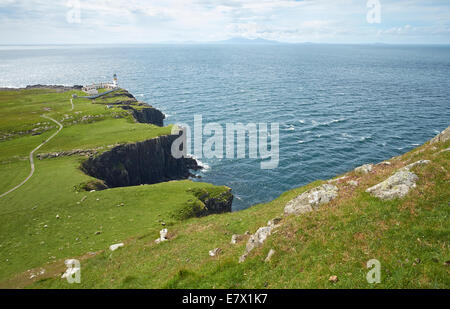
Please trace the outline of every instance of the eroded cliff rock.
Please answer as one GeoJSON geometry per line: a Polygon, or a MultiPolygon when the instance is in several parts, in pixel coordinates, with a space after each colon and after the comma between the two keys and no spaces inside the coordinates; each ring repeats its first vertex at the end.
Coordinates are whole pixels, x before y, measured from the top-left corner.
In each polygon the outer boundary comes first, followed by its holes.
{"type": "Polygon", "coordinates": [[[103,180],[109,187],[118,187],[131,186],[143,184],[152,184],[172,180],[181,179],[185,179],[191,176],[190,170],[197,170],[202,169],[193,158],[185,158],[175,159],[171,154],[171,148],[172,142],[179,136],[175,135],[167,135],[141,142],[116,146],[114,148],[95,157],[92,157],[82,163],[81,169],[90,176],[103,180]]]}
{"type": "Polygon", "coordinates": [[[123,109],[131,111],[132,115],[137,122],[142,123],[147,123],[156,125],[161,127],[165,125],[163,122],[165,118],[165,115],[160,111],[159,110],[152,107],[145,107],[137,109],[131,106],[122,106],[123,109]]]}

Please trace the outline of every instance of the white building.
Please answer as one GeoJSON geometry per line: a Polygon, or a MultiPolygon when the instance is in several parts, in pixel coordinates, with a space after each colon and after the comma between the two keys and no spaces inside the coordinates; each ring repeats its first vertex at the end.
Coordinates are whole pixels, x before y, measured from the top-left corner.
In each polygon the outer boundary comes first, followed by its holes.
{"type": "Polygon", "coordinates": [[[94,83],[90,85],[87,85],[82,88],[83,91],[91,95],[95,95],[98,94],[98,89],[113,89],[118,88],[118,81],[117,76],[118,75],[114,74],[112,83],[94,83]]]}

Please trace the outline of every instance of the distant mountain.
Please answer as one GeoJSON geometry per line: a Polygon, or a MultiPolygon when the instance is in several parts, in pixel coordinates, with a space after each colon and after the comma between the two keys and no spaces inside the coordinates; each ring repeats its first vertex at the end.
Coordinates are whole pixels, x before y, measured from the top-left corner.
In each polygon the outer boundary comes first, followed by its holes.
{"type": "Polygon", "coordinates": [[[259,38],[253,39],[249,39],[241,37],[235,37],[237,38],[233,38],[226,40],[214,42],[211,43],[220,44],[281,44],[281,42],[259,38]]]}

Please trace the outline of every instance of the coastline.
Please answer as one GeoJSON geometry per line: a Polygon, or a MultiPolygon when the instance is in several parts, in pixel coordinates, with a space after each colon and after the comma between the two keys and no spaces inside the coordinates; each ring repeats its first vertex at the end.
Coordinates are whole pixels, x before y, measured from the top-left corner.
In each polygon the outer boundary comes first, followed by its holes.
{"type": "MultiPolygon", "coordinates": [[[[439,235],[444,235],[447,228],[442,219],[447,210],[449,157],[449,128],[431,140],[407,153],[373,165],[367,164],[328,180],[319,180],[285,192],[270,202],[254,205],[244,210],[230,212],[233,197],[230,188],[183,180],[140,185],[141,180],[121,186],[114,186],[106,190],[91,177],[80,173],[79,166],[91,157],[103,157],[113,176],[117,172],[124,180],[149,166],[142,156],[153,152],[145,142],[158,140],[167,135],[166,128],[137,121],[131,113],[117,114],[115,108],[122,113],[127,111],[117,106],[109,110],[97,102],[75,101],[73,115],[82,110],[91,121],[74,123],[74,119],[63,117],[66,125],[60,134],[69,134],[57,140],[40,154],[56,149],[66,150],[80,147],[72,132],[81,132],[96,143],[113,146],[100,154],[78,152],[46,158],[37,161],[37,173],[22,192],[15,192],[0,201],[3,221],[9,238],[2,240],[3,252],[15,252],[3,258],[10,260],[0,274],[1,287],[59,288],[68,285],[60,277],[65,258],[79,257],[90,276],[79,287],[94,288],[126,286],[133,287],[135,283],[125,279],[133,275],[141,287],[163,288],[220,286],[226,288],[235,288],[237,279],[241,288],[260,286],[271,288],[286,288],[280,275],[289,279],[289,287],[328,287],[328,276],[351,277],[351,281],[342,280],[340,287],[363,287],[366,283],[358,279],[359,267],[369,257],[379,257],[387,269],[396,270],[397,260],[405,258],[402,252],[411,252],[410,260],[418,259],[441,276],[446,254],[441,245],[439,235]],[[110,143],[117,134],[126,132],[120,126],[130,129],[123,139],[134,138],[118,145],[110,143]],[[431,252],[418,250],[416,238],[421,238],[425,234],[431,252]],[[99,276],[106,267],[114,269],[123,279],[116,282],[107,274],[99,276]],[[154,130],[157,136],[149,139],[147,134],[136,136],[139,127],[154,130]],[[162,230],[169,230],[163,244],[153,241],[162,230]],[[119,241],[125,246],[113,254],[106,248],[119,241]],[[30,227],[27,233],[17,233],[15,226],[22,223],[30,227]],[[35,256],[23,260],[23,250],[34,250],[35,256]],[[89,118],[94,108],[108,116],[89,118]],[[110,130],[119,125],[119,130],[95,138],[104,129],[110,130]],[[298,264],[307,265],[300,274],[291,267],[298,264]],[[23,193],[37,194],[31,203],[23,193]],[[108,159],[114,153],[121,153],[118,161],[108,159]],[[427,257],[435,251],[439,264],[427,257]],[[150,270],[159,274],[153,278],[144,275],[150,270]],[[430,226],[437,230],[437,236],[428,233],[430,226]],[[328,248],[342,248],[328,255],[328,248]],[[399,254],[394,251],[399,246],[404,248],[399,254]],[[411,233],[415,236],[410,239],[403,238],[411,233]],[[135,166],[129,162],[142,162],[135,166]],[[324,273],[324,269],[330,269],[331,273],[324,273]],[[341,262],[351,260],[351,265],[341,262]],[[326,268],[331,262],[335,267],[326,268]]],[[[50,112],[61,117],[70,107],[65,94],[53,92],[62,97],[50,112]],[[55,106],[63,108],[58,114],[55,106]]],[[[421,275],[420,268],[398,269],[405,278],[421,275]]],[[[0,169],[5,174],[10,166],[18,174],[21,161],[13,161],[0,169]]],[[[32,145],[38,139],[44,139],[51,131],[30,137],[32,145]]],[[[113,99],[125,103],[130,97],[125,93],[113,99]]],[[[387,281],[396,286],[402,286],[405,281],[387,281]]]]}

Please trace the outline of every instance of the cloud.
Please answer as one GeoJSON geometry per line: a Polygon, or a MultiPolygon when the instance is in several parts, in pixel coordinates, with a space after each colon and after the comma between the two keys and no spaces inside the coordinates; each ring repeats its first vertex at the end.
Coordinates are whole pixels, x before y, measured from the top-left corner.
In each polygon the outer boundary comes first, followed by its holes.
{"type": "Polygon", "coordinates": [[[80,0],[81,16],[81,24],[71,24],[67,22],[66,15],[71,8],[67,6],[67,0],[0,0],[0,37],[3,43],[118,43],[198,40],[199,41],[219,40],[237,36],[253,38],[258,37],[293,42],[311,41],[316,42],[366,42],[375,41],[400,42],[413,37],[416,42],[435,42],[450,43],[448,29],[450,25],[450,3],[446,0],[419,1],[415,0],[381,0],[382,24],[367,24],[366,19],[367,9],[365,0],[223,0],[80,0]]]}

